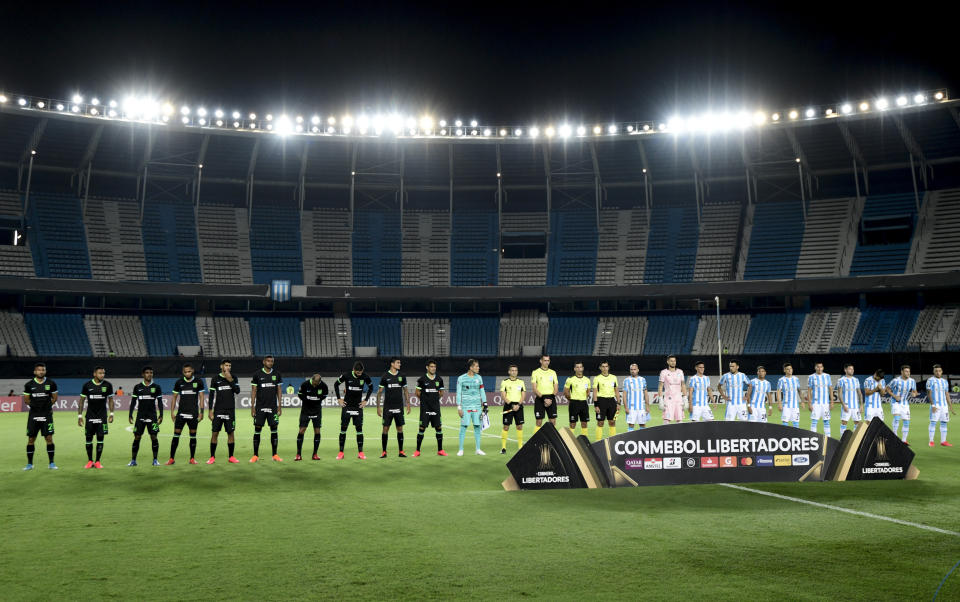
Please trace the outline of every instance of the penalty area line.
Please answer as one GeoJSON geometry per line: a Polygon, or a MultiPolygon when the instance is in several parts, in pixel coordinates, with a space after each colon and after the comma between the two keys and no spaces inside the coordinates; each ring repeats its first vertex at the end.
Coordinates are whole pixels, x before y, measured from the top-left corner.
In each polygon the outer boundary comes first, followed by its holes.
{"type": "Polygon", "coordinates": [[[733,484],[725,483],[719,485],[729,488],[766,496],[796,503],[800,503],[850,514],[889,522],[951,536],[960,537],[960,532],[952,531],[931,526],[871,513],[813,501],[733,484]]]}

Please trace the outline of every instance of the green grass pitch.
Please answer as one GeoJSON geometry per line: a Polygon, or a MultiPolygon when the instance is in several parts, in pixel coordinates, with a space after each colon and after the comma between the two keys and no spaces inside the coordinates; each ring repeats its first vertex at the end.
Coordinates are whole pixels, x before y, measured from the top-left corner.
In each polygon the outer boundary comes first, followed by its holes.
{"type": "MultiPolygon", "coordinates": [[[[188,439],[182,439],[175,467],[151,467],[149,439],[141,447],[139,468],[127,468],[132,437],[120,412],[106,441],[103,470],[84,470],[84,439],[72,413],[56,414],[57,472],[47,470],[44,443],[38,439],[37,470],[23,473],[26,414],[0,414],[0,500],[3,506],[3,561],[0,575],[3,599],[257,599],[325,598],[346,599],[512,599],[524,597],[547,599],[931,599],[942,578],[960,558],[960,537],[713,485],[540,492],[504,492],[499,484],[509,474],[499,450],[499,409],[490,410],[494,424],[483,439],[487,457],[474,456],[469,432],[465,457],[456,457],[457,429],[445,428],[446,457],[436,457],[433,433],[428,430],[422,458],[396,458],[396,438],[391,431],[389,459],[379,460],[380,430],[374,409],[366,409],[366,461],[356,460],[353,431],[347,437],[347,459],[336,462],[338,410],[325,410],[321,461],[293,462],[298,411],[287,411],[281,420],[280,465],[269,461],[250,466],[252,424],[248,415],[238,410],[238,465],[226,464],[226,438],[222,434],[217,465],[207,466],[210,421],[200,423],[197,466],[188,465],[188,439]]],[[[914,405],[911,436],[921,477],[917,481],[756,484],[752,488],[960,532],[960,448],[927,447],[927,407],[914,405]]],[[[942,587],[940,600],[960,599],[960,576],[955,572],[942,587]]],[[[168,455],[172,423],[162,425],[160,461],[168,455]]],[[[406,452],[415,450],[416,424],[407,423],[406,452]]],[[[444,409],[444,421],[452,428],[458,424],[454,407],[444,409]]],[[[834,412],[833,435],[839,435],[839,411],[834,412]]],[[[310,451],[313,436],[308,432],[304,448],[310,451]]]]}

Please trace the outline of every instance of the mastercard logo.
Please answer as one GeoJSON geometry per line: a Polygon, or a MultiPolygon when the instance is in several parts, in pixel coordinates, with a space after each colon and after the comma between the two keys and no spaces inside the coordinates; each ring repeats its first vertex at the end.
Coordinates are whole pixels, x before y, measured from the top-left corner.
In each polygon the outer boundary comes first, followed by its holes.
{"type": "Polygon", "coordinates": [[[753,464],[753,458],[749,457],[742,457],[740,460],[740,464],[743,466],[752,466],[753,464]]]}

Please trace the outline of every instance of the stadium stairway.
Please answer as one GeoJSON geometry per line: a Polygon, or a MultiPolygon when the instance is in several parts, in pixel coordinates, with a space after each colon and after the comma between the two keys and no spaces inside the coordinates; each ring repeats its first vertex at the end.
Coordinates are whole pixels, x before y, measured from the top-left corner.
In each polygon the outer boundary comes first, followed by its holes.
{"type": "Polygon", "coordinates": [[[446,211],[405,211],[403,217],[402,240],[402,263],[401,282],[403,286],[447,286],[451,281],[450,268],[450,213],[446,211]]]}
{"type": "Polygon", "coordinates": [[[796,278],[834,277],[841,275],[842,261],[849,240],[855,240],[856,232],[856,225],[859,221],[859,216],[855,215],[853,209],[858,206],[855,199],[824,199],[810,201],[806,213],[806,219],[796,272],[796,278]]]}
{"type": "Polygon", "coordinates": [[[249,322],[245,318],[234,316],[214,316],[214,331],[216,339],[216,345],[222,357],[252,357],[253,351],[249,322]]]}
{"type": "Polygon", "coordinates": [[[596,337],[594,347],[594,355],[600,357],[608,355],[613,356],[621,356],[642,355],[649,322],[645,316],[618,316],[616,317],[602,317],[598,319],[596,337]]]}
{"type": "Polygon", "coordinates": [[[329,357],[352,357],[353,347],[350,319],[344,313],[331,317],[312,317],[304,319],[302,323],[302,336],[305,356],[314,358],[329,357]]]}
{"type": "Polygon", "coordinates": [[[306,209],[301,216],[301,237],[303,258],[304,284],[311,285],[349,286],[353,284],[352,257],[352,230],[349,210],[325,209],[306,209]]]}
{"type": "Polygon", "coordinates": [[[204,283],[223,284],[253,284],[250,238],[248,234],[248,218],[247,209],[225,204],[200,204],[197,214],[197,220],[199,232],[199,254],[202,266],[204,283]]]}
{"type": "Polygon", "coordinates": [[[16,357],[32,357],[36,355],[35,350],[22,314],[10,311],[2,311],[0,314],[0,345],[6,345],[9,354],[16,357]]]}
{"type": "Polygon", "coordinates": [[[35,193],[31,195],[27,218],[28,225],[31,230],[29,234],[35,269],[38,277],[80,279],[91,279],[92,275],[84,225],[82,219],[80,199],[72,196],[35,193]]]}
{"type": "Polygon", "coordinates": [[[452,266],[450,284],[454,286],[473,286],[496,285],[498,281],[499,235],[497,214],[492,212],[468,211],[453,211],[453,228],[450,245],[452,266]]]}
{"type": "Polygon", "coordinates": [[[93,278],[100,280],[143,281],[148,279],[145,255],[139,219],[139,205],[134,199],[107,199],[89,198],[86,202],[84,218],[86,228],[93,278]]]}
{"type": "Polygon", "coordinates": [[[286,316],[281,317],[273,316],[251,316],[249,320],[249,329],[253,353],[257,357],[272,355],[280,357],[302,357],[304,353],[301,324],[299,318],[286,316]]]}
{"type": "Polygon", "coordinates": [[[92,355],[92,350],[84,328],[83,319],[80,313],[46,313],[26,312],[23,317],[35,350],[38,356],[77,356],[88,357],[92,355]]]}
{"type": "Polygon", "coordinates": [[[444,357],[449,356],[450,348],[450,335],[451,329],[450,320],[446,318],[403,318],[402,323],[402,340],[403,356],[408,357],[444,357]]]}
{"type": "Polygon", "coordinates": [[[866,201],[860,223],[861,236],[864,232],[871,231],[909,229],[910,241],[886,244],[863,244],[862,238],[858,240],[850,270],[850,276],[881,274],[889,274],[904,273],[912,245],[912,234],[917,215],[916,202],[913,194],[870,195],[866,201]]]}
{"type": "Polygon", "coordinates": [[[103,314],[86,314],[83,318],[85,329],[94,357],[147,357],[147,352],[143,330],[139,316],[103,314]]]}
{"type": "Polygon", "coordinates": [[[598,320],[593,317],[569,316],[551,316],[546,349],[546,354],[561,356],[587,356],[594,352],[598,320]]]}
{"type": "Polygon", "coordinates": [[[204,355],[208,357],[220,357],[221,355],[217,346],[216,341],[215,322],[212,314],[208,312],[198,313],[195,319],[198,340],[204,355]]]}
{"type": "MultiPolygon", "coordinates": [[[[724,354],[739,354],[743,353],[745,341],[750,327],[751,319],[750,314],[722,314],[720,318],[720,339],[724,349],[724,354]]],[[[704,315],[699,318],[697,332],[691,352],[695,355],[708,355],[717,352],[717,319],[715,315],[704,315]]]]}
{"type": "MultiPolygon", "coordinates": [[[[268,202],[259,201],[253,204],[251,215],[253,227],[249,230],[249,247],[253,282],[259,284],[269,284],[274,280],[288,280],[293,284],[304,284],[303,278],[304,270],[301,246],[301,228],[299,207],[295,204],[272,201],[268,202]]],[[[296,333],[299,337],[299,326],[296,333]]]]}
{"type": "Polygon", "coordinates": [[[606,285],[634,285],[643,283],[649,232],[649,216],[646,209],[602,209],[600,216],[600,227],[598,239],[597,260],[595,283],[606,285]]]}
{"type": "Polygon", "coordinates": [[[197,242],[196,220],[193,205],[185,201],[149,201],[144,204],[141,232],[148,280],[153,281],[188,282],[202,282],[202,277],[197,242]]]}
{"type": "Polygon", "coordinates": [[[170,357],[178,355],[177,346],[194,346],[199,345],[196,329],[195,315],[157,315],[151,314],[141,316],[142,327],[148,353],[152,357],[170,357]]]}
{"type": "Polygon", "coordinates": [[[700,231],[693,280],[698,281],[726,281],[733,277],[735,267],[733,263],[740,237],[742,221],[741,203],[707,203],[702,206],[700,231]]]}
{"type": "Polygon", "coordinates": [[[849,348],[860,317],[860,308],[852,308],[834,307],[832,308],[820,308],[813,310],[806,315],[796,348],[796,353],[821,353],[845,351],[849,348]]]}
{"type": "Polygon", "coordinates": [[[357,286],[401,286],[402,249],[401,232],[399,227],[400,215],[398,211],[380,212],[365,210],[355,212],[354,227],[352,236],[353,258],[353,284],[357,286]]]}
{"type": "Polygon", "coordinates": [[[450,352],[453,357],[497,357],[500,323],[499,317],[489,316],[480,317],[452,317],[450,321],[451,334],[450,339],[450,352]]]}
{"type": "Polygon", "coordinates": [[[906,351],[944,351],[948,342],[948,336],[957,320],[960,310],[957,306],[928,306],[920,312],[913,330],[908,340],[906,351]]]}
{"type": "Polygon", "coordinates": [[[597,217],[595,212],[578,210],[574,211],[556,211],[551,214],[547,284],[551,286],[589,285],[595,283],[597,262],[597,217]]]}
{"type": "Polygon", "coordinates": [[[654,205],[651,214],[644,277],[644,282],[648,284],[686,282],[693,280],[695,263],[698,252],[699,228],[697,209],[693,203],[662,203],[654,205]]]}
{"type": "Polygon", "coordinates": [[[934,272],[960,270],[960,240],[956,234],[960,229],[960,189],[934,191],[929,193],[922,209],[911,248],[911,254],[908,264],[908,272],[934,272]]]}
{"type": "Polygon", "coordinates": [[[804,230],[804,224],[801,201],[791,201],[758,202],[755,206],[748,253],[743,278],[747,280],[768,279],[787,279],[796,277],[797,259],[801,248],[804,230]]]}

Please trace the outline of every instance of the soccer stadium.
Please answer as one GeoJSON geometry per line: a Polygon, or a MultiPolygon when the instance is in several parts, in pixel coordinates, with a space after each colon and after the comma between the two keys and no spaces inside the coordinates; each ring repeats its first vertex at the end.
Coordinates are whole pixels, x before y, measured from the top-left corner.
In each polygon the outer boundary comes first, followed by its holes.
{"type": "Polygon", "coordinates": [[[419,112],[300,112],[213,105],[143,94],[38,96],[0,89],[0,497],[5,505],[3,598],[321,599],[584,599],[960,599],[960,458],[948,429],[960,397],[960,104],[946,88],[913,88],[805,104],[656,116],[630,121],[572,119],[514,122],[419,112]]]}

